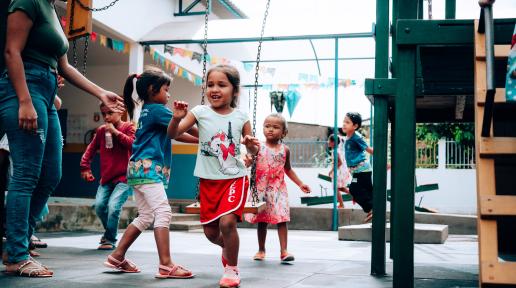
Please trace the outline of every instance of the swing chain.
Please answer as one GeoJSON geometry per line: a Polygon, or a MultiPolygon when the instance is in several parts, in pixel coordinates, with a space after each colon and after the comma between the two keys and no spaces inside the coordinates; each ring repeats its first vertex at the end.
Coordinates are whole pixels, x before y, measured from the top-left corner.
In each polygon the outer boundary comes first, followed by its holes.
{"type": "Polygon", "coordinates": [[[86,76],[86,72],[87,62],[88,55],[89,39],[89,35],[86,35],[84,38],[84,47],[83,64],[83,69],[82,73],[85,77],[86,76]]]}
{"type": "MultiPolygon", "coordinates": [[[[201,105],[205,104],[206,83],[207,65],[207,53],[208,31],[208,23],[210,10],[210,6],[211,0],[206,0],[206,4],[204,28],[204,40],[201,46],[202,46],[203,52],[203,62],[202,81],[201,90],[202,88],[201,97],[201,105]]],[[[197,182],[196,189],[196,196],[195,198],[197,202],[196,204],[201,202],[200,201],[200,179],[199,177],[197,182]]]]}
{"type": "MultiPolygon", "coordinates": [[[[262,24],[260,38],[258,43],[258,47],[256,63],[255,72],[254,94],[253,111],[253,116],[252,135],[256,137],[256,127],[257,99],[258,95],[259,73],[259,66],[261,58],[261,52],[264,33],[270,5],[270,0],[268,0],[266,6],[262,24]]],[[[250,184],[252,195],[252,205],[255,206],[259,202],[256,184],[256,169],[257,155],[253,155],[253,163],[251,169],[251,177],[250,184]]]]}
{"type": "Polygon", "coordinates": [[[73,1],[78,3],[83,9],[94,12],[97,12],[106,10],[114,6],[119,0],[115,0],[113,1],[109,4],[103,7],[99,8],[93,8],[89,7],[81,2],[80,0],[73,0],[73,1]]]}
{"type": "Polygon", "coordinates": [[[204,37],[203,42],[201,46],[203,51],[203,58],[202,83],[201,87],[202,91],[201,98],[201,105],[205,104],[206,83],[207,81],[206,77],[207,71],[207,60],[208,52],[207,54],[208,36],[208,23],[210,10],[211,0],[206,0],[206,7],[204,21],[205,19],[204,26],[204,37]]]}

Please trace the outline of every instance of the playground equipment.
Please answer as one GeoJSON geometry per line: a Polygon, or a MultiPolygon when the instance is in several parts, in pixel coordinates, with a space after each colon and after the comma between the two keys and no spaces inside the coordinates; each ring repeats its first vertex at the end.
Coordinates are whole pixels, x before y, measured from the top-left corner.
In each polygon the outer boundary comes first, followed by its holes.
{"type": "Polygon", "coordinates": [[[389,1],[377,0],[376,47],[375,79],[367,79],[365,85],[366,95],[371,95],[374,102],[374,198],[371,274],[385,275],[385,231],[386,173],[385,167],[387,159],[387,123],[390,118],[392,125],[392,163],[391,248],[390,255],[393,260],[393,287],[414,287],[414,197],[415,185],[413,181],[415,170],[415,122],[475,121],[476,135],[478,205],[479,209],[480,285],[503,284],[507,285],[516,284],[516,263],[508,261],[515,253],[515,213],[514,189],[510,189],[511,177],[516,171],[516,140],[515,117],[516,106],[512,103],[504,103],[497,95],[504,96],[495,88],[503,86],[506,69],[503,58],[496,60],[495,55],[504,56],[501,51],[507,51],[506,46],[493,46],[510,43],[516,19],[492,19],[491,7],[484,8],[485,39],[476,31],[474,20],[455,20],[455,0],[446,0],[446,20],[422,20],[422,0],[393,0],[393,27],[389,27],[389,1]],[[389,78],[389,36],[392,30],[392,62],[390,66],[392,78],[389,78]],[[483,46],[488,53],[481,52],[483,46]]]}
{"type": "Polygon", "coordinates": [[[503,65],[507,60],[511,45],[499,44],[496,33],[492,13],[493,7],[489,6],[482,8],[480,19],[475,21],[474,63],[475,79],[475,122],[477,177],[478,215],[480,286],[488,284],[495,284],[516,285],[516,266],[515,229],[516,221],[510,216],[516,216],[516,196],[511,181],[515,171],[516,137],[514,122],[516,109],[516,103],[506,102],[504,89],[497,87],[499,76],[506,76],[502,69],[497,69],[497,65],[503,65]]]}
{"type": "MultiPolygon", "coordinates": [[[[323,186],[321,186],[321,192],[320,196],[307,196],[301,197],[301,204],[304,204],[308,206],[312,206],[316,205],[333,203],[334,195],[327,195],[327,193],[323,193],[323,186]]],[[[415,193],[434,191],[439,189],[439,185],[437,183],[429,184],[417,185],[416,181],[415,193]]],[[[422,212],[435,213],[436,211],[432,209],[421,206],[421,200],[420,203],[413,208],[417,211],[422,212]]],[[[331,183],[332,182],[332,178],[326,175],[322,174],[318,174],[318,178],[331,183]]],[[[350,194],[343,194],[342,196],[344,201],[348,202],[354,200],[350,194]]],[[[391,191],[389,188],[387,191],[387,201],[391,202],[391,191]]]]}

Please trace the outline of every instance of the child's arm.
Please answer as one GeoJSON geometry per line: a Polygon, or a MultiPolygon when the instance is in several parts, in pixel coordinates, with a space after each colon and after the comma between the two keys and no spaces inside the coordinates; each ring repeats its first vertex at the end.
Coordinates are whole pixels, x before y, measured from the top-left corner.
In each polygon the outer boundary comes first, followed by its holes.
{"type": "Polygon", "coordinates": [[[167,130],[167,135],[168,133],[169,138],[174,139],[185,132],[189,130],[193,127],[196,122],[195,116],[190,112],[188,112],[188,103],[181,101],[174,101],[173,112],[173,117],[169,123],[167,130]]]}
{"type": "Polygon", "coordinates": [[[96,133],[90,144],[87,146],[86,150],[83,155],[80,162],[81,178],[82,178],[86,181],[90,182],[94,180],[95,179],[92,174],[91,169],[91,163],[96,152],[99,148],[99,140],[100,138],[99,133],[96,133]]]}
{"type": "Polygon", "coordinates": [[[290,152],[289,148],[285,145],[286,155],[286,160],[284,169],[287,176],[305,193],[310,193],[311,191],[310,187],[302,182],[297,175],[293,169],[292,169],[290,161],[290,152]]]}
{"type": "Polygon", "coordinates": [[[124,148],[128,149],[132,148],[132,145],[135,139],[135,129],[134,125],[130,125],[125,132],[117,129],[111,124],[106,124],[106,129],[110,131],[116,138],[124,148]]]}
{"type": "Polygon", "coordinates": [[[364,150],[367,150],[365,151],[372,155],[373,153],[373,147],[368,147],[364,150]]]}
{"type": "Polygon", "coordinates": [[[191,133],[187,132],[176,137],[175,140],[186,143],[190,143],[195,144],[199,143],[198,137],[195,136],[190,134],[191,133]]]}
{"type": "Polygon", "coordinates": [[[244,125],[242,131],[243,140],[240,142],[245,145],[248,153],[252,155],[256,155],[258,153],[260,145],[259,140],[255,137],[252,136],[251,131],[251,126],[249,121],[247,121],[244,125]]]}

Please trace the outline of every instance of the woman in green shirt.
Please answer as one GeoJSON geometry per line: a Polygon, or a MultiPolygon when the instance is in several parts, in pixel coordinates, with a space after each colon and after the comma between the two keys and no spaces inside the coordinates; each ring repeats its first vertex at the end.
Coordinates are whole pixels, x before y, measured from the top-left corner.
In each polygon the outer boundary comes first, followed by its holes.
{"type": "Polygon", "coordinates": [[[109,108],[115,112],[123,112],[122,98],[114,93],[103,89],[90,81],[69,64],[67,58],[68,42],[55,11],[54,4],[55,0],[12,0],[8,9],[5,56],[6,70],[0,74],[0,132],[6,132],[10,142],[11,154],[13,161],[13,174],[8,189],[6,209],[6,260],[7,272],[34,277],[51,277],[53,272],[38,262],[31,259],[28,253],[28,244],[34,229],[36,220],[48,199],[60,181],[61,173],[62,136],[56,111],[53,102],[57,89],[57,72],[73,85],[98,98],[109,108]]]}

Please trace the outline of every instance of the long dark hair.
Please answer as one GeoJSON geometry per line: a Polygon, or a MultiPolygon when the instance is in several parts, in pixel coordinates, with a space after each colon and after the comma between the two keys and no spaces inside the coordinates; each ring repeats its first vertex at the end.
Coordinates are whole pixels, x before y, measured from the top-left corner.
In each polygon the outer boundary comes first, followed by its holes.
{"type": "Polygon", "coordinates": [[[149,66],[145,68],[143,73],[139,75],[137,74],[133,74],[129,75],[125,83],[123,92],[124,102],[130,117],[132,120],[135,107],[135,103],[132,97],[134,86],[136,86],[136,91],[139,99],[144,102],[149,101],[150,97],[159,92],[163,85],[170,85],[172,78],[160,69],[153,66],[149,66]],[[136,85],[132,84],[136,77],[136,85]]]}
{"type": "Polygon", "coordinates": [[[210,74],[211,73],[216,71],[219,72],[224,73],[228,79],[228,80],[233,87],[233,96],[232,100],[230,104],[230,107],[235,108],[237,107],[238,101],[238,97],[240,89],[240,76],[238,71],[235,67],[228,65],[218,65],[214,67],[209,69],[207,73],[206,80],[207,80],[210,74]]]}

